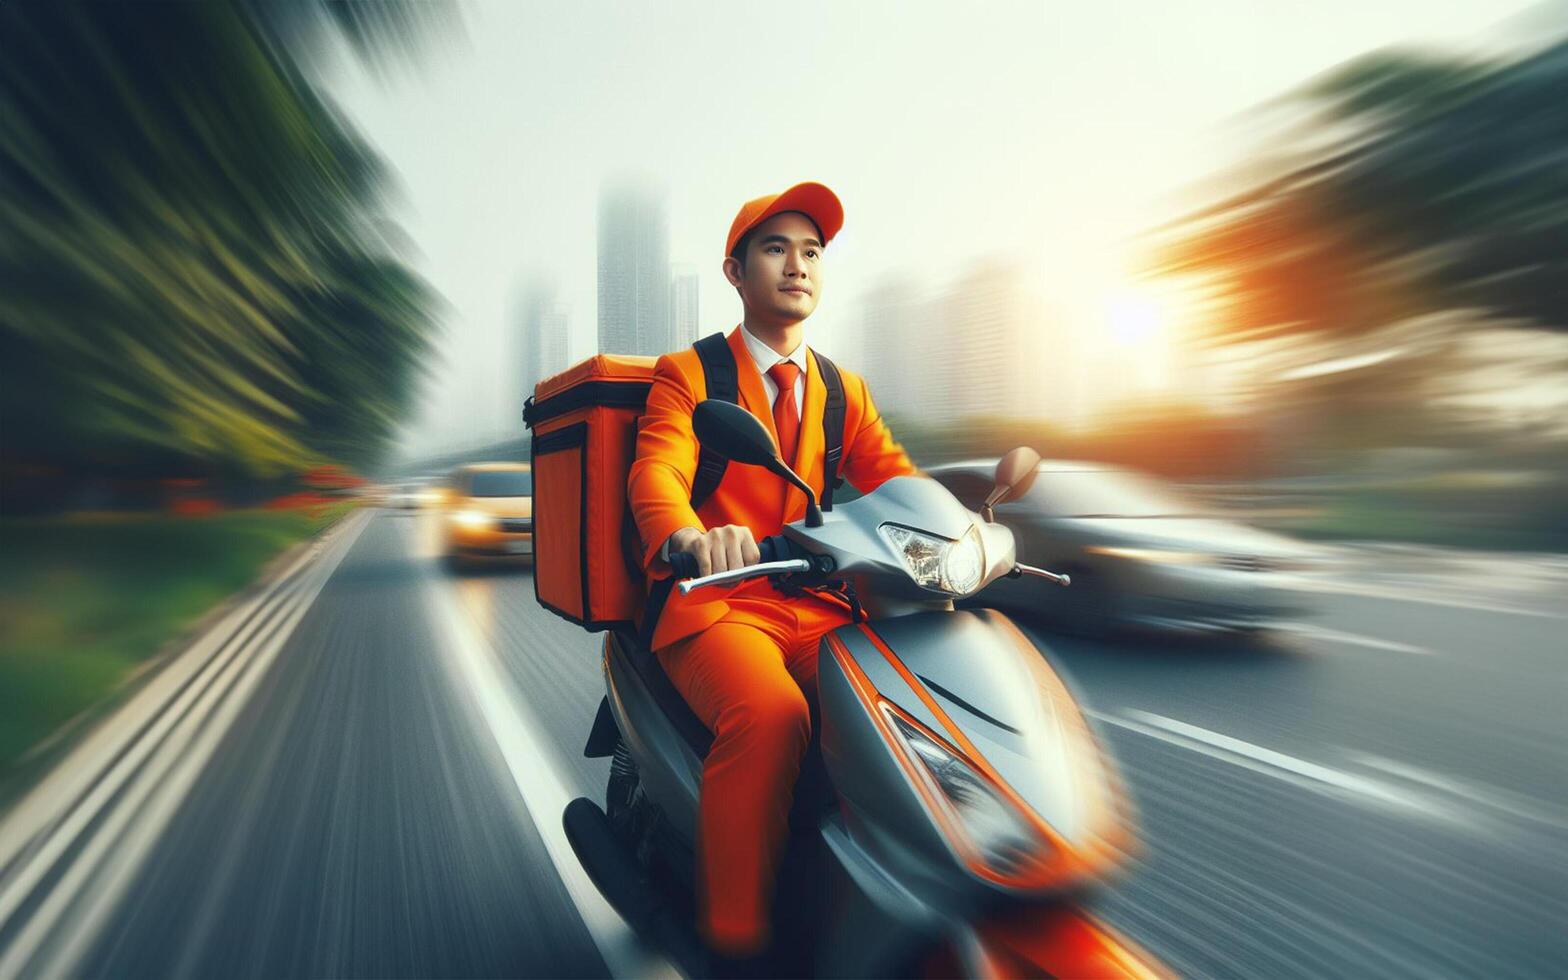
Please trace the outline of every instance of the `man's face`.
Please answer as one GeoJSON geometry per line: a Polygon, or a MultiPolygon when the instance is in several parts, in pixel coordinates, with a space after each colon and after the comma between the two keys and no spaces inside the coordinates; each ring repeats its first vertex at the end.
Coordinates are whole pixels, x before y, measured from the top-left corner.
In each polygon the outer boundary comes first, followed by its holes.
{"type": "Polygon", "coordinates": [[[724,270],[727,279],[739,290],[748,316],[778,323],[794,323],[804,320],[814,312],[821,295],[823,265],[822,260],[823,248],[816,225],[800,212],[785,212],[772,217],[755,228],[748,241],[744,268],[732,258],[725,259],[724,270]]]}

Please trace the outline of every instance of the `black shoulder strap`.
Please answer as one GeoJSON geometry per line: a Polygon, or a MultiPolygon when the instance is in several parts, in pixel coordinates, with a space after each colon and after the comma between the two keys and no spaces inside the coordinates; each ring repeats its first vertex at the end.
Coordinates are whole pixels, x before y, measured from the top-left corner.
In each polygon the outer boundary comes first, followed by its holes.
{"type": "Polygon", "coordinates": [[[833,362],[820,353],[813,351],[826,389],[826,396],[823,419],[825,457],[820,505],[822,511],[832,511],[834,490],[844,482],[838,473],[842,459],[846,406],[845,392],[840,374],[833,362]]]}
{"type": "MultiPolygon", "coordinates": [[[[723,333],[714,333],[700,339],[693,345],[703,366],[707,397],[738,404],[738,368],[732,351],[723,333]]],[[[694,510],[699,507],[718,489],[727,467],[727,459],[703,446],[699,451],[698,465],[692,489],[691,505],[694,510]]]]}

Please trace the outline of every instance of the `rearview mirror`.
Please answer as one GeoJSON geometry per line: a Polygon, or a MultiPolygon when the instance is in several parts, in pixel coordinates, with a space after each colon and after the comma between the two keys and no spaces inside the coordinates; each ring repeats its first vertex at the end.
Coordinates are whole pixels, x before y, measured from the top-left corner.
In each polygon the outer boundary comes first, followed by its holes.
{"type": "Polygon", "coordinates": [[[772,437],[761,421],[740,405],[718,399],[706,399],[696,406],[692,419],[694,433],[701,445],[734,462],[762,466],[782,477],[801,490],[807,498],[806,523],[807,527],[820,527],[823,520],[815,492],[779,457],[772,437]]]}
{"type": "Polygon", "coordinates": [[[1029,489],[1035,480],[1041,460],[1040,454],[1028,447],[1018,447],[1008,453],[998,462],[995,473],[993,489],[982,505],[981,515],[988,522],[994,521],[994,506],[1006,501],[1020,499],[1029,489]]]}
{"type": "Polygon", "coordinates": [[[697,405],[692,418],[694,433],[702,446],[721,455],[727,459],[746,464],[766,466],[777,457],[772,437],[760,421],[747,410],[736,404],[718,399],[707,399],[697,405]]]}

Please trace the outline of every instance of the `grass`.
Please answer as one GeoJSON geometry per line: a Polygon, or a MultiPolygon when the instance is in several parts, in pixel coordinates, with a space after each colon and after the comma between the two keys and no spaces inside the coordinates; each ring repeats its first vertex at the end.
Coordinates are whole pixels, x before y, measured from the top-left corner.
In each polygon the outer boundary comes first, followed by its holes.
{"type": "Polygon", "coordinates": [[[13,772],[26,753],[71,718],[111,697],[135,671],[222,601],[253,582],[266,563],[294,543],[310,537],[353,507],[347,503],[313,514],[303,510],[237,511],[197,518],[156,515],[78,515],[38,520],[0,520],[0,781],[13,772]]]}

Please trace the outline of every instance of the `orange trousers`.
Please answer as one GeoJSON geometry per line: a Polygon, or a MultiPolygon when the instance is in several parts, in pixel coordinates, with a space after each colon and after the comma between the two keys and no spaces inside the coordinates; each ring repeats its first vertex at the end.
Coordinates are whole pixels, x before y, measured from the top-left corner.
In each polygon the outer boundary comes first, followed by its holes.
{"type": "Polygon", "coordinates": [[[852,619],[845,604],[817,596],[785,597],[764,581],[749,582],[727,598],[729,613],[706,630],[655,651],[671,681],[715,737],[705,762],[700,797],[697,846],[699,927],[712,947],[730,955],[747,955],[761,950],[770,941],[770,916],[778,863],[785,845],[794,786],[811,732],[809,697],[816,699],[817,646],[822,635],[852,619]]]}

